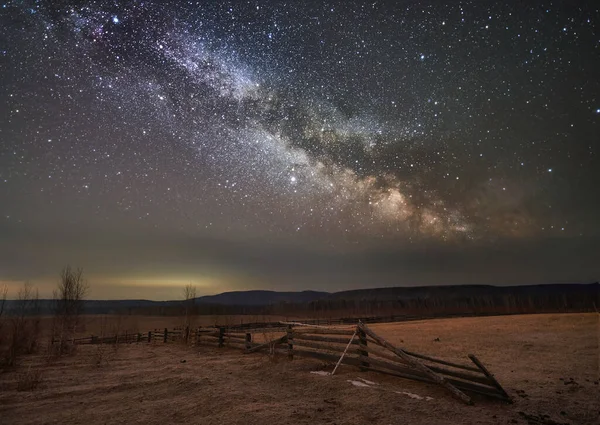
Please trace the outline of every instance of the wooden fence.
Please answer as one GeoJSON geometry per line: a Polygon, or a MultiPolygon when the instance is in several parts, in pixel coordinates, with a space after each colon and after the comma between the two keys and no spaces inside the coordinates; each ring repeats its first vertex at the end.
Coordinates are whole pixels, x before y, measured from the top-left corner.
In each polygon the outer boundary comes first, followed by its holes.
{"type": "Polygon", "coordinates": [[[436,384],[445,388],[455,397],[470,405],[472,401],[468,394],[472,393],[512,402],[511,398],[493,376],[474,354],[469,354],[470,364],[453,362],[405,350],[395,346],[376,333],[363,322],[351,327],[329,327],[296,323],[278,322],[276,323],[257,323],[255,327],[240,326],[232,327],[157,329],[142,333],[125,332],[114,336],[92,336],[73,340],[73,344],[155,343],[181,342],[185,344],[227,346],[237,348],[249,353],[266,350],[273,354],[277,353],[287,355],[291,361],[295,356],[313,358],[334,363],[340,363],[357,367],[364,371],[371,371],[413,380],[436,384]]]}

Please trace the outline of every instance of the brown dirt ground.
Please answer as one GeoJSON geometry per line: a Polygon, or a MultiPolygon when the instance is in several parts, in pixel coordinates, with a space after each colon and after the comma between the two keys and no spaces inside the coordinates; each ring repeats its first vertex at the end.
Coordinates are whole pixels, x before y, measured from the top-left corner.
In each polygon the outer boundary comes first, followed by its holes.
{"type": "Polygon", "coordinates": [[[27,358],[18,370],[0,374],[0,424],[108,424],[118,423],[163,424],[178,423],[201,424],[462,424],[600,424],[599,347],[599,314],[557,314],[428,320],[416,322],[373,325],[374,330],[391,341],[410,350],[443,358],[464,361],[467,353],[474,353],[493,372],[516,402],[511,404],[474,397],[475,406],[465,406],[440,387],[370,372],[363,373],[350,366],[341,366],[334,377],[310,374],[326,366],[320,361],[296,359],[290,363],[284,356],[274,360],[263,354],[243,354],[234,348],[186,347],[175,344],[143,344],[106,348],[100,367],[94,365],[98,359],[98,346],[79,346],[76,354],[47,363],[41,355],[27,358]],[[32,391],[17,391],[18,380],[29,370],[42,372],[42,384],[32,391]],[[359,387],[349,382],[360,378],[373,381],[375,385],[359,387]],[[416,400],[403,392],[424,397],[416,400]]]}

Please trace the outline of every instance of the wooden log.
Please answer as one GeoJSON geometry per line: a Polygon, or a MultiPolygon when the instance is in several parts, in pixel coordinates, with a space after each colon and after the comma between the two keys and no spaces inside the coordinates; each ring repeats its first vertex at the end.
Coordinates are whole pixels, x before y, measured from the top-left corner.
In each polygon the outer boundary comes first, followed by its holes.
{"type": "Polygon", "coordinates": [[[468,356],[473,362],[481,371],[488,379],[493,386],[511,403],[514,401],[512,399],[500,384],[495,378],[493,374],[483,365],[475,355],[469,354],[468,356]]]}
{"type": "MultiPolygon", "coordinates": [[[[287,335],[282,337],[281,337],[267,342],[262,344],[257,344],[250,348],[246,350],[246,353],[250,353],[258,351],[264,348],[270,347],[273,343],[275,345],[288,342],[287,341],[287,335]]],[[[289,351],[289,347],[288,345],[288,349],[289,351]]]]}
{"type": "Polygon", "coordinates": [[[240,335],[227,333],[223,335],[226,336],[224,337],[231,339],[236,339],[245,340],[245,336],[244,335],[240,335]]]}
{"type": "Polygon", "coordinates": [[[300,340],[296,339],[294,342],[294,346],[306,347],[321,350],[333,352],[337,352],[341,353],[343,350],[343,348],[336,346],[329,346],[324,344],[316,343],[316,342],[300,340]]]}
{"type": "MultiPolygon", "coordinates": [[[[346,345],[348,343],[348,339],[343,338],[331,337],[312,335],[300,334],[294,331],[294,338],[298,340],[303,340],[314,341],[334,343],[346,345]]],[[[353,338],[352,344],[359,345],[359,340],[353,338]]]]}
{"type": "Polygon", "coordinates": [[[235,339],[236,340],[226,340],[224,344],[226,346],[232,346],[238,348],[243,348],[245,351],[245,341],[243,341],[235,339]]]}
{"type": "Polygon", "coordinates": [[[388,360],[394,363],[403,364],[409,364],[394,354],[389,352],[384,352],[380,349],[378,345],[363,346],[359,345],[355,351],[357,355],[361,355],[361,351],[367,351],[369,354],[369,359],[373,356],[388,360]]]}
{"type": "Polygon", "coordinates": [[[442,375],[459,378],[468,381],[481,383],[487,385],[492,383],[484,376],[467,373],[458,371],[454,371],[435,366],[428,366],[431,370],[442,375]]]}
{"type": "Polygon", "coordinates": [[[398,363],[394,363],[382,360],[374,359],[373,357],[369,357],[369,367],[374,367],[380,369],[385,369],[401,373],[409,374],[415,376],[420,376],[425,378],[429,378],[426,374],[412,367],[398,363]]]}
{"type": "MultiPolygon", "coordinates": [[[[294,349],[294,354],[303,357],[308,357],[326,361],[330,361],[335,364],[339,359],[339,355],[324,353],[316,351],[294,349]]],[[[342,362],[344,364],[351,364],[357,366],[360,364],[360,360],[354,357],[345,356],[342,362]]]]}
{"type": "Polygon", "coordinates": [[[479,372],[479,369],[468,365],[464,365],[443,360],[424,355],[416,353],[411,352],[404,350],[406,354],[420,359],[430,361],[428,362],[436,363],[456,368],[470,371],[479,372]]]}
{"type": "Polygon", "coordinates": [[[359,322],[359,328],[363,330],[365,334],[366,334],[377,341],[386,348],[387,348],[412,365],[413,367],[427,375],[436,383],[444,387],[453,394],[453,395],[467,404],[473,404],[470,398],[450,383],[443,377],[437,374],[415,358],[410,356],[400,349],[394,346],[371,330],[369,327],[359,322]]]}
{"type": "Polygon", "coordinates": [[[294,331],[299,334],[313,334],[336,335],[351,336],[354,334],[354,330],[337,329],[321,328],[295,328],[294,331]]]}
{"type": "Polygon", "coordinates": [[[366,348],[368,347],[367,339],[367,335],[363,328],[357,327],[358,334],[359,340],[359,357],[361,360],[361,371],[365,371],[370,365],[369,360],[369,353],[366,348]]]}
{"type": "Polygon", "coordinates": [[[293,360],[294,354],[294,334],[292,325],[288,325],[287,330],[286,338],[288,345],[288,358],[290,361],[293,360]]]}
{"type": "Polygon", "coordinates": [[[371,371],[399,377],[406,379],[435,384],[430,378],[420,375],[415,375],[411,373],[406,372],[401,372],[383,369],[381,369],[374,367],[365,368],[367,371],[371,371]]]}
{"type": "Polygon", "coordinates": [[[277,333],[286,333],[287,331],[287,327],[283,327],[279,326],[281,327],[277,327],[265,328],[264,327],[258,328],[250,328],[243,331],[245,331],[250,332],[254,334],[258,334],[277,333]]]}
{"type": "Polygon", "coordinates": [[[473,392],[479,394],[485,395],[491,397],[498,398],[507,401],[507,398],[502,394],[494,387],[486,386],[470,382],[466,382],[458,379],[448,378],[447,381],[461,390],[473,392]]]}
{"type": "MultiPolygon", "coordinates": [[[[408,363],[390,362],[377,359],[370,357],[369,360],[372,365],[379,368],[385,368],[396,371],[416,375],[422,375],[423,377],[427,377],[427,375],[411,367],[408,363]]],[[[442,374],[447,374],[448,376],[455,377],[472,382],[480,383],[485,385],[490,383],[482,376],[475,376],[459,372],[440,370],[437,368],[431,368],[434,372],[442,374]]]]}

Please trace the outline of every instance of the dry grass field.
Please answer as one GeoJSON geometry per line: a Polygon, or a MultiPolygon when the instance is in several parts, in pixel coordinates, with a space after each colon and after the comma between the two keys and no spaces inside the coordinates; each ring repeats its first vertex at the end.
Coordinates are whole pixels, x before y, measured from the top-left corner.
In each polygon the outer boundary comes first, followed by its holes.
{"type": "MultiPolygon", "coordinates": [[[[117,347],[79,346],[76,354],[47,363],[42,355],[26,358],[19,369],[0,375],[0,424],[110,424],[123,423],[158,424],[182,423],[197,424],[519,424],[600,424],[599,347],[599,316],[595,314],[557,314],[427,320],[416,322],[373,325],[374,330],[394,343],[410,350],[450,360],[465,360],[466,353],[475,353],[496,376],[516,402],[510,404],[474,397],[475,406],[466,406],[437,386],[359,370],[344,364],[333,377],[310,373],[332,367],[315,360],[271,358],[264,354],[244,354],[234,348],[188,347],[175,344],[135,344],[117,347]],[[39,384],[35,389],[18,390],[26,379],[35,375],[39,371],[39,384]]],[[[148,323],[137,322],[140,330],[174,325],[169,323],[148,323]]]]}

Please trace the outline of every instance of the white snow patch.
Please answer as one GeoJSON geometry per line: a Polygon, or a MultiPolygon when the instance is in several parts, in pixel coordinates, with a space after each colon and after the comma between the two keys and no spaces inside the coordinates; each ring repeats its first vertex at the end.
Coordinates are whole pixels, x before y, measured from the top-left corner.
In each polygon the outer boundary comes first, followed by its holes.
{"type": "Polygon", "coordinates": [[[370,387],[370,385],[365,383],[361,381],[349,380],[346,381],[349,382],[353,385],[357,387],[370,387]]]}
{"type": "Polygon", "coordinates": [[[421,400],[425,399],[427,401],[433,400],[433,398],[428,396],[426,397],[421,396],[417,394],[412,393],[403,391],[394,391],[398,394],[406,395],[412,399],[421,400]]]}
{"type": "Polygon", "coordinates": [[[309,373],[322,376],[329,376],[330,374],[330,372],[324,371],[312,371],[309,373]]]}
{"type": "Polygon", "coordinates": [[[372,385],[379,385],[376,382],[370,381],[366,379],[362,378],[358,377],[360,378],[355,378],[357,379],[365,383],[365,384],[372,385]]]}

